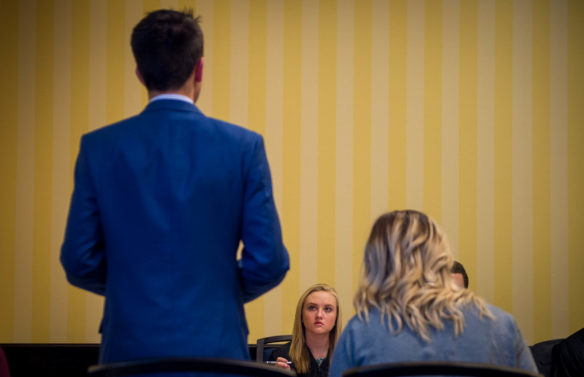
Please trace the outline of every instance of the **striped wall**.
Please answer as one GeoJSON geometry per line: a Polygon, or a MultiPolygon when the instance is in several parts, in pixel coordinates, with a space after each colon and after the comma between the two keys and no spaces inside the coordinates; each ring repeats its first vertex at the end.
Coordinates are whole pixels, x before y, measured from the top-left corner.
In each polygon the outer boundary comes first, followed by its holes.
{"type": "Polygon", "coordinates": [[[128,39],[133,26],[146,11],[162,7],[193,7],[201,17],[206,40],[204,87],[199,103],[204,113],[243,125],[264,135],[273,175],[275,196],[293,266],[282,285],[247,306],[251,343],[258,337],[290,332],[297,298],[306,287],[318,281],[334,285],[339,291],[345,322],[352,314],[352,297],[359,274],[363,246],[374,218],[387,210],[409,207],[426,211],[446,229],[455,255],[468,269],[472,290],[514,315],[528,343],[565,336],[584,326],[584,156],[584,2],[577,0],[45,0],[0,0],[0,180],[0,342],[97,342],[103,299],[69,286],[58,262],[80,134],[142,110],[147,96],[136,80],[128,39]]]}

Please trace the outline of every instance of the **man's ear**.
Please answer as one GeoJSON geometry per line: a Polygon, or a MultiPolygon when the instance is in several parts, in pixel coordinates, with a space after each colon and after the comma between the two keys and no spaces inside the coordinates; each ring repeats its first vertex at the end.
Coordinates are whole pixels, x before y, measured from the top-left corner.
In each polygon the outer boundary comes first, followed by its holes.
{"type": "Polygon", "coordinates": [[[202,56],[196,64],[195,71],[195,82],[200,82],[202,81],[203,73],[203,59],[202,56]]]}
{"type": "Polygon", "coordinates": [[[138,79],[142,85],[146,86],[144,79],[141,73],[138,68],[136,66],[135,73],[138,79]]]}

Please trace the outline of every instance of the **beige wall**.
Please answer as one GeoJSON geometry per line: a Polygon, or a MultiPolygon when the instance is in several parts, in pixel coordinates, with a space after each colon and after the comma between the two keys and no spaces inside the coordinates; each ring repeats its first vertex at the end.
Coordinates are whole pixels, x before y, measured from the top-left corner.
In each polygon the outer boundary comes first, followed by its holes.
{"type": "Polygon", "coordinates": [[[68,285],[58,261],[72,181],[72,170],[81,134],[142,110],[146,96],[133,74],[134,65],[129,48],[129,33],[144,11],[162,7],[194,7],[201,16],[206,39],[204,89],[199,105],[206,114],[240,124],[264,134],[272,170],[276,197],[292,267],[283,285],[247,306],[251,343],[258,337],[290,332],[296,300],[306,287],[318,281],[334,285],[339,291],[345,322],[352,314],[352,294],[356,285],[364,243],[373,220],[386,210],[410,207],[428,212],[447,231],[456,257],[467,267],[473,290],[515,316],[528,343],[564,336],[584,326],[584,199],[584,2],[577,0],[411,0],[407,1],[367,0],[199,0],[195,1],[117,0],[0,0],[0,164],[1,168],[0,203],[0,342],[97,342],[102,300],[68,285]]]}

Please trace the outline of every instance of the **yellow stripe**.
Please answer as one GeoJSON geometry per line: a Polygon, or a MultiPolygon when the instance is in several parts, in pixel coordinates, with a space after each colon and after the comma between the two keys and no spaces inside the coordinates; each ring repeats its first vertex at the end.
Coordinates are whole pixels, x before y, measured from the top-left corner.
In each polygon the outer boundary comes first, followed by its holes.
{"type": "Polygon", "coordinates": [[[551,171],[550,175],[551,209],[551,274],[553,278],[551,284],[552,338],[561,338],[569,336],[569,275],[565,272],[569,270],[568,223],[568,136],[567,113],[568,94],[567,85],[567,0],[551,2],[551,15],[550,19],[551,47],[550,53],[553,58],[550,63],[550,125],[554,125],[550,130],[550,137],[551,171]]]}
{"type": "Polygon", "coordinates": [[[495,3],[480,1],[477,8],[478,22],[477,41],[477,110],[477,149],[476,226],[476,279],[472,279],[476,292],[490,303],[494,302],[494,187],[494,98],[494,79],[495,3]]]}
{"type": "Polygon", "coordinates": [[[512,305],[511,289],[512,285],[512,202],[511,193],[512,171],[511,167],[512,149],[511,141],[512,117],[512,43],[513,38],[512,3],[505,0],[497,0],[495,8],[495,145],[495,250],[495,304],[504,310],[511,311],[512,305]]]}
{"type": "Polygon", "coordinates": [[[424,111],[424,23],[425,13],[423,0],[412,0],[408,2],[407,27],[407,63],[406,78],[407,82],[406,95],[406,103],[407,119],[406,126],[406,206],[412,209],[423,210],[424,190],[424,111]]]}
{"type": "MultiPolygon", "coordinates": [[[[266,147],[272,173],[275,201],[280,214],[282,213],[283,191],[283,175],[282,171],[283,157],[283,69],[282,71],[284,52],[283,46],[284,40],[284,5],[282,0],[274,0],[267,3],[267,54],[266,77],[268,85],[266,91],[266,147]]],[[[272,290],[265,297],[264,306],[264,330],[268,335],[281,333],[282,323],[282,291],[281,286],[272,290]]]]}
{"type": "Polygon", "coordinates": [[[534,321],[536,325],[534,329],[534,342],[552,339],[551,314],[551,273],[550,198],[550,7],[549,0],[536,0],[533,4],[533,21],[532,30],[533,52],[532,56],[533,66],[532,74],[533,86],[532,94],[533,148],[532,152],[533,180],[533,199],[531,204],[533,208],[533,261],[534,321]]]}
{"type": "Polygon", "coordinates": [[[16,278],[15,283],[14,312],[14,326],[15,342],[30,342],[32,327],[32,301],[33,289],[32,284],[34,200],[34,162],[35,152],[34,148],[36,85],[36,32],[26,20],[36,19],[36,4],[32,0],[19,2],[18,35],[18,98],[17,102],[18,114],[17,169],[16,212],[16,229],[14,274],[16,278]]]}
{"type": "Polygon", "coordinates": [[[248,114],[248,75],[249,71],[248,64],[249,58],[248,54],[249,22],[249,16],[250,8],[248,0],[240,0],[233,2],[231,10],[231,33],[230,58],[233,64],[230,64],[229,115],[229,121],[242,126],[247,126],[248,114]]]}
{"type": "Polygon", "coordinates": [[[335,225],[335,172],[336,106],[336,17],[337,13],[336,2],[332,0],[321,0],[319,14],[319,59],[318,63],[319,71],[318,81],[319,85],[318,101],[319,105],[318,122],[318,207],[317,272],[318,280],[323,283],[334,284],[334,271],[329,267],[335,263],[334,245],[335,225]]]}
{"type": "Polygon", "coordinates": [[[371,83],[372,75],[372,31],[371,27],[372,17],[372,10],[371,1],[361,1],[355,9],[354,64],[354,121],[355,128],[353,134],[354,145],[353,180],[354,193],[353,200],[353,253],[355,257],[354,261],[360,263],[372,222],[371,216],[371,105],[372,87],[371,83]]]}
{"type": "MultiPolygon", "coordinates": [[[[140,16],[140,19],[144,17],[149,12],[151,12],[157,10],[161,8],[161,0],[142,0],[142,5],[143,11],[140,16]]],[[[126,2],[126,6],[131,4],[132,0],[130,0],[126,2]]]]}
{"type": "Polygon", "coordinates": [[[200,96],[197,102],[197,106],[208,116],[212,116],[213,91],[214,61],[213,55],[214,25],[214,3],[210,0],[198,0],[196,3],[196,12],[201,18],[201,26],[204,36],[204,63],[202,89],[200,96]]]}
{"type": "MultiPolygon", "coordinates": [[[[248,70],[249,82],[253,84],[248,86],[248,128],[260,133],[265,133],[266,95],[266,28],[267,6],[265,0],[253,1],[250,4],[249,37],[248,52],[249,60],[248,70]]],[[[270,335],[271,334],[264,334],[264,299],[261,297],[246,305],[245,310],[248,321],[250,333],[248,342],[252,343],[258,338],[270,335]]]]}
{"type": "Polygon", "coordinates": [[[533,232],[532,200],[533,196],[532,177],[532,43],[532,10],[529,2],[523,1],[518,1],[513,4],[513,60],[512,72],[513,76],[512,111],[512,143],[511,180],[512,208],[511,214],[512,226],[512,303],[513,313],[522,331],[523,336],[528,344],[532,344],[534,327],[533,322],[533,232]]]}
{"type": "Polygon", "coordinates": [[[51,251],[50,264],[50,274],[51,278],[50,291],[50,342],[66,342],[67,316],[67,298],[68,286],[59,260],[60,250],[67,214],[71,177],[69,143],[63,141],[69,141],[71,118],[71,90],[72,36],[72,7],[71,0],[58,0],[55,4],[55,40],[53,45],[55,58],[54,83],[54,134],[52,138],[53,166],[52,177],[52,202],[50,247],[51,251]]]}
{"type": "Polygon", "coordinates": [[[459,144],[459,218],[460,223],[459,236],[459,246],[458,259],[464,266],[470,277],[470,289],[474,288],[473,276],[476,276],[476,269],[477,205],[476,201],[477,183],[476,179],[477,159],[477,1],[462,1],[460,15],[460,63],[459,144]]]}
{"type": "MultiPolygon", "coordinates": [[[[86,1],[72,1],[72,51],[73,49],[71,68],[71,119],[69,157],[70,162],[68,173],[68,192],[71,193],[73,171],[79,149],[81,135],[88,130],[89,94],[89,26],[90,2],[86,1]]],[[[85,338],[85,300],[85,294],[79,289],[69,285],[67,304],[67,342],[83,342],[85,338]]]]}
{"type": "Polygon", "coordinates": [[[581,289],[584,285],[584,238],[581,233],[584,226],[584,176],[582,168],[584,161],[584,126],[584,93],[582,89],[584,85],[584,74],[582,70],[584,64],[584,5],[582,1],[568,0],[568,122],[568,170],[569,232],[569,304],[570,332],[574,332],[584,326],[584,304],[581,289]]]}
{"type": "Polygon", "coordinates": [[[121,120],[124,116],[124,56],[127,49],[124,36],[125,26],[125,3],[118,0],[108,0],[107,5],[107,69],[107,76],[106,81],[107,89],[106,115],[107,123],[112,123],[121,120]]]}
{"type": "Polygon", "coordinates": [[[0,170],[3,182],[0,188],[0,206],[3,210],[3,214],[0,220],[0,241],[4,250],[0,254],[0,275],[2,279],[0,286],[0,296],[3,302],[3,308],[0,312],[0,342],[12,342],[14,338],[14,309],[15,276],[14,272],[15,258],[16,208],[14,201],[16,196],[17,154],[18,115],[17,108],[18,76],[18,45],[18,4],[14,2],[0,2],[0,65],[0,80],[3,84],[3,90],[0,96],[0,125],[2,123],[0,155],[0,170]]]}
{"type": "Polygon", "coordinates": [[[124,83],[123,117],[128,117],[139,113],[145,107],[147,95],[145,87],[139,82],[135,73],[136,65],[130,45],[132,31],[134,27],[143,17],[143,11],[142,2],[133,0],[125,0],[124,40],[128,42],[124,46],[124,83]]]}
{"type": "Polygon", "coordinates": [[[302,3],[295,0],[286,0],[284,4],[284,36],[283,87],[284,91],[283,126],[283,189],[282,224],[285,243],[289,251],[291,268],[282,287],[282,295],[287,298],[282,302],[282,325],[287,329],[293,322],[296,304],[296,299],[300,294],[299,284],[300,280],[299,268],[293,268],[300,265],[299,251],[300,245],[300,134],[301,122],[299,110],[301,106],[301,33],[297,33],[301,29],[302,3]]]}
{"type": "Polygon", "coordinates": [[[344,320],[350,319],[352,297],[354,290],[354,280],[357,276],[353,273],[358,271],[358,264],[361,253],[354,253],[353,236],[353,201],[354,181],[353,177],[354,151],[354,108],[355,60],[354,56],[355,5],[352,0],[338,1],[337,16],[337,41],[342,41],[343,48],[336,49],[336,124],[335,173],[335,259],[333,267],[335,274],[335,287],[338,293],[341,310],[345,310],[344,320]]]}
{"type": "Polygon", "coordinates": [[[406,79],[407,63],[406,59],[407,41],[407,0],[394,0],[390,2],[389,19],[389,83],[389,101],[388,105],[389,113],[389,153],[388,157],[389,161],[388,172],[389,187],[388,200],[390,210],[406,208],[406,90],[406,79]]]}
{"type": "Polygon", "coordinates": [[[443,31],[442,41],[443,45],[442,62],[442,105],[442,143],[441,200],[441,220],[442,228],[448,236],[449,243],[455,256],[458,256],[459,224],[459,162],[458,158],[459,144],[459,99],[460,77],[460,0],[445,0],[443,4],[443,15],[442,19],[443,31]]]}
{"type": "Polygon", "coordinates": [[[231,11],[231,0],[220,0],[214,2],[213,9],[213,16],[214,20],[213,31],[213,39],[211,43],[213,44],[213,67],[212,78],[213,82],[212,103],[212,116],[220,119],[229,120],[229,113],[230,103],[229,99],[230,79],[230,61],[231,11]]]}
{"type": "Polygon", "coordinates": [[[37,13],[37,50],[36,81],[37,89],[35,95],[36,115],[34,140],[35,146],[34,198],[33,267],[32,337],[33,341],[41,341],[49,339],[50,288],[50,254],[51,200],[52,172],[53,103],[53,81],[54,53],[53,49],[54,37],[54,1],[43,1],[38,4],[37,13]]]}
{"type": "Polygon", "coordinates": [[[442,145],[442,58],[442,1],[436,0],[425,0],[424,51],[424,130],[423,143],[424,149],[423,154],[424,162],[423,195],[424,211],[440,224],[442,211],[441,205],[442,145]]]}
{"type": "MultiPolygon", "coordinates": [[[[367,227],[369,228],[375,219],[388,210],[388,200],[389,184],[387,172],[388,168],[388,132],[389,126],[388,122],[389,82],[389,25],[388,21],[389,13],[389,1],[383,0],[374,0],[371,5],[372,30],[371,35],[371,84],[372,88],[371,95],[371,150],[370,157],[371,187],[370,219],[367,227]]],[[[370,230],[366,229],[365,238],[370,230]]],[[[361,240],[362,245],[366,240],[361,240]]]]}

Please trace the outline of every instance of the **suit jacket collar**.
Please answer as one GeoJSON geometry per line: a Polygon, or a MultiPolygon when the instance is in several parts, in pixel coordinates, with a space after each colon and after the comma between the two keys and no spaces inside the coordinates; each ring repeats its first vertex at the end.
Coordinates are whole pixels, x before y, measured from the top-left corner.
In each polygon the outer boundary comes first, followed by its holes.
{"type": "Polygon", "coordinates": [[[193,104],[189,103],[185,101],[169,99],[162,99],[160,100],[154,101],[148,104],[144,110],[144,112],[159,111],[169,110],[180,111],[194,112],[203,115],[201,111],[193,104]]]}

